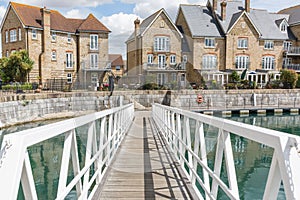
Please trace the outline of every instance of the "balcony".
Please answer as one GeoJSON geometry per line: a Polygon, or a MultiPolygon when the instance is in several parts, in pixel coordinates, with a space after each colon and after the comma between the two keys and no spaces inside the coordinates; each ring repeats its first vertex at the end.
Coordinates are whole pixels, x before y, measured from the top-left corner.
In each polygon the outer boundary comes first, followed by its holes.
{"type": "Polygon", "coordinates": [[[154,64],[144,63],[143,66],[144,70],[149,71],[184,71],[186,70],[185,63],[169,64],[160,65],[158,64],[154,64]]]}
{"type": "Polygon", "coordinates": [[[284,50],[285,55],[292,56],[300,56],[300,47],[289,47],[289,48],[284,50]]]}
{"type": "Polygon", "coordinates": [[[294,70],[298,72],[300,72],[300,64],[285,64],[284,66],[283,64],[283,69],[289,69],[294,70]]]}

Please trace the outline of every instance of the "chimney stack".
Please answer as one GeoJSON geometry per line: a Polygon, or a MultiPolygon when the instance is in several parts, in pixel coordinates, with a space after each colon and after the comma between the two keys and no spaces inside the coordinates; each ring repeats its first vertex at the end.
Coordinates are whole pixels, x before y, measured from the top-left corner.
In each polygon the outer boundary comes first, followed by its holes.
{"type": "Polygon", "coordinates": [[[245,10],[248,14],[250,11],[250,0],[245,0],[245,10]]]}
{"type": "Polygon", "coordinates": [[[221,19],[224,21],[226,17],[226,8],[227,2],[225,1],[223,1],[220,3],[221,7],[221,19]]]}
{"type": "Polygon", "coordinates": [[[213,0],[213,11],[217,10],[217,1],[219,0],[213,0]]]}
{"type": "Polygon", "coordinates": [[[134,21],[135,29],[135,35],[136,37],[138,33],[139,34],[140,25],[140,21],[138,18],[134,21]]]}

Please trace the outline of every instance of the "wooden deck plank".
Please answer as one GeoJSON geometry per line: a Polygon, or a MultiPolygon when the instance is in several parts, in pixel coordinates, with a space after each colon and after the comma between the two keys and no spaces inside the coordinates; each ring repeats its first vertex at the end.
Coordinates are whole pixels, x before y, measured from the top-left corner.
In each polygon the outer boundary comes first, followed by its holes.
{"type": "Polygon", "coordinates": [[[93,198],[94,199],[197,199],[194,192],[191,187],[186,178],[181,175],[178,171],[178,163],[173,161],[168,150],[163,143],[157,132],[153,131],[153,124],[149,111],[142,111],[140,112],[136,112],[135,120],[129,132],[124,139],[119,150],[118,150],[115,161],[113,162],[103,183],[97,190],[93,198]]]}

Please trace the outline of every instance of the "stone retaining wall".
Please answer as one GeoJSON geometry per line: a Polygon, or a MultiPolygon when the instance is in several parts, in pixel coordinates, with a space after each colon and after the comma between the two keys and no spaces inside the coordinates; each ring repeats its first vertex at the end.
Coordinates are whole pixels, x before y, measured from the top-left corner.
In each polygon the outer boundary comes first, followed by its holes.
{"type": "Polygon", "coordinates": [[[14,124],[37,120],[43,120],[47,118],[67,117],[76,116],[105,109],[109,107],[113,107],[132,102],[135,104],[136,109],[150,109],[152,103],[160,103],[185,109],[198,111],[211,110],[234,110],[239,109],[296,108],[300,108],[300,90],[297,89],[293,90],[191,90],[169,91],[165,90],[161,91],[143,91],[139,90],[133,91],[115,91],[108,102],[108,92],[79,92],[57,93],[27,94],[17,94],[2,96],[0,98],[0,128],[6,126],[14,124]],[[202,95],[204,102],[199,105],[196,100],[198,94],[202,95]]]}

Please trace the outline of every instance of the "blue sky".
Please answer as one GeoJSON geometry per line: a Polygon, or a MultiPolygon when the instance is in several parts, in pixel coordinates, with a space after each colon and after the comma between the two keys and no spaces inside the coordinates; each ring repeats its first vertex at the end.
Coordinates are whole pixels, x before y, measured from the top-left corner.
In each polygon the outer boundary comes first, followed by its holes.
{"type": "MultiPolygon", "coordinates": [[[[42,7],[45,6],[48,8],[57,10],[66,16],[72,18],[83,18],[87,17],[89,13],[93,14],[112,31],[109,37],[109,47],[110,45],[109,53],[118,53],[124,55],[126,54],[126,49],[125,42],[133,30],[133,22],[137,17],[143,19],[152,14],[161,8],[165,8],[169,15],[174,19],[178,10],[179,4],[198,4],[205,5],[207,1],[205,0],[128,0],[16,0],[15,2],[38,6],[42,7]]],[[[271,12],[276,12],[284,8],[300,4],[300,0],[251,0],[251,8],[266,9],[271,12]]],[[[2,20],[9,2],[8,0],[0,0],[0,19],[2,20]]]]}

